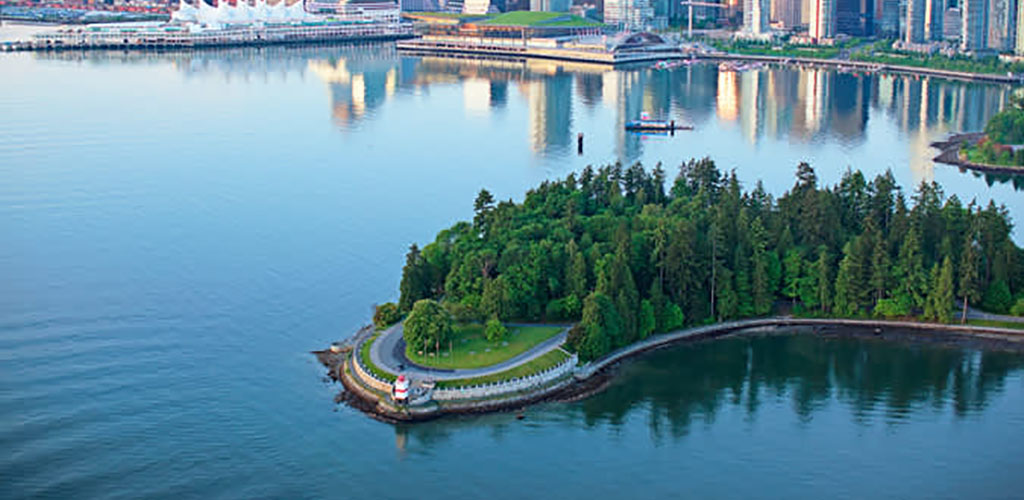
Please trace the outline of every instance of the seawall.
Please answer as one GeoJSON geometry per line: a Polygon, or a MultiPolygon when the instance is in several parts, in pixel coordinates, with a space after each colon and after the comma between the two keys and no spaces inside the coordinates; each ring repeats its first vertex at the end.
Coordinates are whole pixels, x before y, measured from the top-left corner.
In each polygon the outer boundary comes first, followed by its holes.
{"type": "Polygon", "coordinates": [[[519,410],[529,404],[552,400],[563,401],[580,399],[598,392],[606,386],[616,366],[629,359],[650,351],[679,343],[718,338],[754,331],[771,331],[778,328],[809,329],[811,334],[877,336],[887,339],[904,338],[915,341],[968,342],[980,342],[990,347],[1010,348],[1024,351],[1024,329],[962,325],[879,320],[823,319],[773,317],[726,322],[656,335],[622,348],[576,368],[570,376],[560,377],[548,384],[494,398],[435,401],[420,405],[396,406],[383,397],[379,381],[358,366],[358,348],[346,353],[331,354],[326,351],[317,352],[318,357],[330,370],[330,375],[344,385],[347,394],[342,400],[378,419],[394,422],[412,422],[428,420],[447,415],[519,410]]]}
{"type": "Polygon", "coordinates": [[[743,60],[773,63],[809,65],[849,68],[866,71],[875,71],[933,76],[975,82],[1006,83],[1017,84],[1024,83],[1023,77],[994,74],[964,72],[929,68],[923,67],[898,65],[864,61],[811,58],[729,53],[696,55],[696,59],[717,60],[743,60]]]}

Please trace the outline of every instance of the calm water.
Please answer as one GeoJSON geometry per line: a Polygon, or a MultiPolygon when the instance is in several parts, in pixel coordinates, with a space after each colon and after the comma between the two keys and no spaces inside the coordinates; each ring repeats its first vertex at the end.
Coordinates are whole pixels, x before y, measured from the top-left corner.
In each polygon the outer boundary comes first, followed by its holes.
{"type": "Polygon", "coordinates": [[[628,366],[610,390],[583,402],[538,407],[522,422],[505,415],[448,420],[403,429],[376,422],[331,401],[339,387],[327,383],[309,353],[368,321],[371,303],[395,298],[406,247],[471,214],[471,201],[481,186],[513,199],[543,180],[609,161],[677,164],[688,157],[710,155],[749,184],[760,178],[777,195],[792,185],[795,163],[810,160],[825,183],[834,183],[848,166],[876,174],[890,167],[905,189],[934,178],[963,200],[1003,202],[1019,222],[1024,216],[1023,180],[979,177],[930,163],[927,143],[951,131],[978,129],[1007,100],[1007,87],[780,69],[736,75],[704,65],[672,71],[614,71],[549,63],[462,62],[402,57],[386,46],[217,52],[188,55],[78,54],[0,55],[0,450],[0,497],[370,497],[517,497],[540,492],[552,497],[673,496],[1019,497],[1024,438],[1024,357],[1013,355],[872,342],[791,337],[736,339],[663,351],[628,366]],[[671,137],[625,135],[621,124],[643,112],[693,123],[698,129],[671,137]],[[574,136],[585,132],[586,151],[577,157],[574,136]]]}

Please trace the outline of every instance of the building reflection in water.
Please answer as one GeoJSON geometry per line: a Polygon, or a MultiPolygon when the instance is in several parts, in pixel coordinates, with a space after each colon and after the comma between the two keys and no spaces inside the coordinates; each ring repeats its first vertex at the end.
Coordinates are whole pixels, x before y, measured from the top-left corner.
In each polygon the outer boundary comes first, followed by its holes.
{"type": "Polygon", "coordinates": [[[596,124],[611,130],[613,156],[626,164],[641,158],[644,146],[640,136],[626,133],[623,125],[646,111],[656,117],[694,124],[698,132],[735,123],[744,142],[755,144],[764,139],[855,146],[865,142],[872,118],[890,123],[900,133],[899,142],[909,148],[910,167],[916,180],[932,179],[930,142],[950,132],[980,130],[989,118],[1006,104],[1010,90],[1008,86],[960,82],[903,75],[877,75],[846,73],[817,68],[767,68],[743,72],[721,71],[716,65],[702,64],[661,71],[645,66],[614,71],[602,66],[544,61],[467,60],[438,57],[408,57],[400,55],[391,43],[358,46],[213,50],[176,53],[66,51],[34,54],[40,58],[78,61],[86,64],[171,62],[187,78],[209,74],[251,82],[306,79],[312,74],[326,86],[333,120],[344,131],[357,130],[361,122],[374,119],[377,109],[396,96],[430,93],[432,87],[460,87],[466,112],[484,116],[506,107],[511,98],[523,103],[528,115],[524,132],[527,146],[539,157],[558,159],[573,154],[577,129],[585,126],[575,114],[586,108],[588,116],[612,116],[615,122],[596,124]]]}

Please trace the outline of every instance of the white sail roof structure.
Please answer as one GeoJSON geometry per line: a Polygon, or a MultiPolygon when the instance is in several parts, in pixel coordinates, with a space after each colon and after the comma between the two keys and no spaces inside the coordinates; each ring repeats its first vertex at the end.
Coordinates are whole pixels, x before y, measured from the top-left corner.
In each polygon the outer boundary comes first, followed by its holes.
{"type": "Polygon", "coordinates": [[[179,0],[179,7],[172,15],[172,21],[186,23],[195,23],[212,25],[229,24],[248,24],[260,22],[283,23],[303,21],[315,17],[305,11],[303,0],[299,0],[289,6],[286,0],[279,0],[276,4],[270,5],[264,0],[256,0],[255,8],[245,0],[237,0],[237,4],[233,6],[226,0],[218,0],[218,5],[214,7],[207,5],[204,0],[195,0],[195,7],[184,0],[179,0]]]}

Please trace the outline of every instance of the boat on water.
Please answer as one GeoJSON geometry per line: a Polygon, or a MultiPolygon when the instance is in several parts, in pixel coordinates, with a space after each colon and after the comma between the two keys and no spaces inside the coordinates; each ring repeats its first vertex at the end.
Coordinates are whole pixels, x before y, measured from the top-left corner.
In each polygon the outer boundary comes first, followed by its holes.
{"type": "Polygon", "coordinates": [[[691,130],[694,128],[689,125],[678,123],[674,120],[659,120],[651,119],[647,113],[642,113],[639,119],[626,122],[625,127],[626,131],[653,132],[673,132],[676,130],[691,130]]]}

